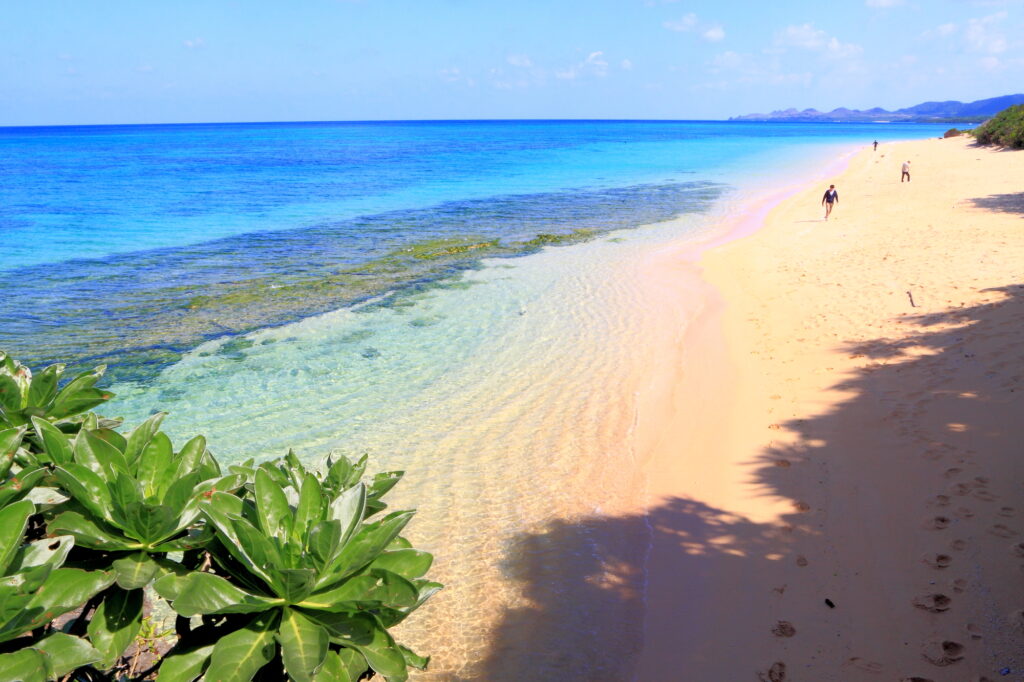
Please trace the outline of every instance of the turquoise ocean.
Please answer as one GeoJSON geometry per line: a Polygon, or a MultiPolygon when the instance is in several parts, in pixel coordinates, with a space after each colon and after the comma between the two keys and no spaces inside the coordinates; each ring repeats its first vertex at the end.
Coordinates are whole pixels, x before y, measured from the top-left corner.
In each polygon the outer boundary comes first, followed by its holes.
{"type": "MultiPolygon", "coordinates": [[[[601,545],[581,542],[568,551],[536,540],[551,523],[629,508],[643,486],[630,440],[643,394],[658,371],[657,348],[670,348],[687,321],[686,292],[668,292],[676,306],[639,285],[647,257],[667,245],[708,237],[745,203],[789,183],[816,178],[842,154],[888,141],[939,136],[946,126],[911,124],[813,124],[633,121],[457,121],[0,128],[0,347],[35,368],[62,361],[80,370],[104,363],[115,398],[104,411],[133,425],[158,409],[171,413],[164,426],[176,441],[201,432],[222,460],[275,457],[291,448],[310,461],[332,450],[371,457],[370,470],[406,469],[395,503],[419,508],[412,539],[437,555],[437,577],[450,586],[408,626],[407,638],[435,657],[430,679],[549,679],[553,665],[591,671],[589,679],[608,679],[636,650],[628,615],[575,608],[574,642],[552,638],[552,653],[520,651],[508,623],[532,608],[518,566],[600,563],[601,545]]],[[[553,581],[546,595],[571,600],[574,588],[553,581]]]]}

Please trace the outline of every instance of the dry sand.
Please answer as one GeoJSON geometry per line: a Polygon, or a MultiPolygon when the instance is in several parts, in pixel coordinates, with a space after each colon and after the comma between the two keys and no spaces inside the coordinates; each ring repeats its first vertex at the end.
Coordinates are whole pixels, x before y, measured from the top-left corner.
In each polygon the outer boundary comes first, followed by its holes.
{"type": "MultiPolygon", "coordinates": [[[[796,193],[771,210],[762,230],[704,253],[699,267],[716,292],[684,341],[670,428],[653,433],[657,450],[648,464],[653,547],[649,561],[644,643],[635,676],[638,680],[732,681],[915,680],[950,681],[1024,679],[1024,200],[1024,154],[975,147],[966,138],[883,144],[854,157],[842,175],[796,193]],[[819,206],[827,182],[835,182],[841,201],[827,223],[819,206]],[[900,183],[900,164],[912,160],[912,183],[900,183]]],[[[676,271],[690,255],[671,253],[676,271]]]]}

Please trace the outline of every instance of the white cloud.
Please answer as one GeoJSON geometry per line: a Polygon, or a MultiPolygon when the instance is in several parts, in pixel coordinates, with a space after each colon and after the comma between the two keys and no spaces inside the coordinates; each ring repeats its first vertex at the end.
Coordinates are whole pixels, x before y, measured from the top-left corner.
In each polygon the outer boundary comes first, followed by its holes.
{"type": "Polygon", "coordinates": [[[713,66],[726,69],[735,69],[740,67],[744,62],[744,57],[733,51],[726,51],[726,52],[716,55],[712,61],[713,66]]]}
{"type": "Polygon", "coordinates": [[[704,39],[710,42],[718,42],[725,38],[725,31],[721,26],[715,25],[705,30],[702,35],[704,39]]]}
{"type": "Polygon", "coordinates": [[[832,36],[826,44],[826,53],[831,57],[838,59],[849,59],[860,55],[864,51],[861,46],[851,43],[842,43],[832,36]]]}
{"type": "Polygon", "coordinates": [[[184,46],[190,49],[195,49],[205,47],[206,44],[204,39],[200,37],[192,39],[187,39],[183,41],[184,46]]]}
{"type": "Polygon", "coordinates": [[[526,54],[511,54],[506,57],[506,62],[513,66],[524,68],[528,68],[534,66],[532,61],[526,54]]]}
{"type": "Polygon", "coordinates": [[[1007,12],[1003,11],[981,18],[973,18],[969,20],[965,29],[965,38],[970,49],[980,53],[999,54],[1005,52],[1007,48],[1007,42],[1004,34],[999,31],[998,26],[1007,16],[1007,12]]]}
{"type": "Polygon", "coordinates": [[[698,22],[697,14],[689,13],[677,20],[668,20],[663,22],[663,26],[671,31],[684,32],[692,30],[697,26],[698,22]]]}
{"type": "Polygon", "coordinates": [[[810,23],[787,26],[784,30],[776,34],[775,44],[781,46],[796,47],[806,49],[818,49],[824,46],[827,40],[827,35],[824,30],[817,29],[810,23]]]}
{"type": "Polygon", "coordinates": [[[543,78],[542,70],[537,69],[528,71],[524,70],[522,66],[514,64],[515,68],[510,74],[500,67],[490,68],[487,72],[487,80],[492,87],[499,90],[522,90],[526,89],[543,78]]]}
{"type": "Polygon", "coordinates": [[[632,70],[634,65],[630,59],[623,59],[620,63],[620,68],[624,70],[632,70]]]}
{"type": "Polygon", "coordinates": [[[663,26],[668,29],[677,32],[697,32],[705,40],[709,42],[718,42],[724,39],[726,35],[724,29],[720,24],[703,22],[699,20],[698,16],[694,13],[689,13],[677,19],[663,22],[663,26]]]}
{"type": "Polygon", "coordinates": [[[925,31],[920,34],[920,38],[926,39],[943,38],[947,38],[955,33],[959,30],[959,26],[953,22],[947,22],[936,27],[925,31]]]}
{"type": "Polygon", "coordinates": [[[462,71],[457,67],[452,67],[439,70],[438,73],[442,80],[450,82],[455,82],[463,79],[462,71]]]}
{"type": "Polygon", "coordinates": [[[715,56],[711,61],[709,71],[712,75],[719,76],[718,80],[698,86],[701,90],[729,90],[736,86],[789,85],[809,86],[813,80],[813,74],[805,71],[787,71],[778,59],[764,56],[726,51],[715,56]]]}
{"type": "Polygon", "coordinates": [[[604,76],[607,72],[608,62],[603,59],[603,51],[596,51],[591,53],[583,63],[597,72],[597,75],[604,76]]]}
{"type": "Polygon", "coordinates": [[[848,60],[857,57],[863,53],[863,48],[859,45],[852,43],[845,43],[809,23],[797,25],[791,25],[776,34],[774,44],[777,51],[765,50],[769,54],[779,54],[787,48],[795,48],[819,52],[825,57],[838,60],[848,60]]]}
{"type": "Polygon", "coordinates": [[[608,70],[608,62],[605,60],[603,51],[593,51],[584,60],[576,64],[563,69],[556,70],[554,73],[555,77],[561,80],[573,80],[580,76],[589,75],[593,75],[599,77],[606,77],[608,70]]]}
{"type": "Polygon", "coordinates": [[[817,84],[828,87],[847,83],[849,77],[862,75],[867,72],[863,58],[864,48],[858,44],[845,42],[810,23],[788,25],[775,33],[772,43],[761,50],[744,53],[729,50],[718,53],[707,65],[707,74],[712,77],[707,83],[700,85],[698,89],[719,90],[755,86],[783,86],[800,89],[817,84]]]}

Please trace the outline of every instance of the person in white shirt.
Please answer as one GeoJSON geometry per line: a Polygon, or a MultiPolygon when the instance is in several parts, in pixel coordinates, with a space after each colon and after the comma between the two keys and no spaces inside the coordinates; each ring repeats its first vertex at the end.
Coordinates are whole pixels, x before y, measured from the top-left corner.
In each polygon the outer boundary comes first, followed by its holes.
{"type": "Polygon", "coordinates": [[[905,180],[906,182],[910,182],[910,162],[909,160],[902,164],[902,168],[901,183],[905,180]]]}

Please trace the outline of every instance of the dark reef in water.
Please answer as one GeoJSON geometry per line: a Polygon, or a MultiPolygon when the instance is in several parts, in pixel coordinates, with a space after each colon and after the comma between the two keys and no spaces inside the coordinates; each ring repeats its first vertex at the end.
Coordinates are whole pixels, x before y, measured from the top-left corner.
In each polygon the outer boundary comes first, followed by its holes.
{"type": "MultiPolygon", "coordinates": [[[[405,306],[410,296],[432,287],[465,285],[456,277],[465,270],[478,268],[482,258],[521,256],[549,245],[577,243],[614,230],[667,220],[680,214],[704,212],[726,187],[702,181],[497,197],[448,203],[422,209],[389,212],[299,229],[247,234],[194,245],[115,255],[103,260],[84,260],[28,267],[0,274],[5,303],[0,312],[0,346],[33,366],[59,361],[82,367],[105,363],[113,380],[145,381],[204,341],[286,323],[369,300],[368,309],[405,306]]],[[[223,345],[217,353],[238,354],[251,341],[240,338],[223,345]]],[[[413,320],[412,327],[431,323],[413,320]]]]}

